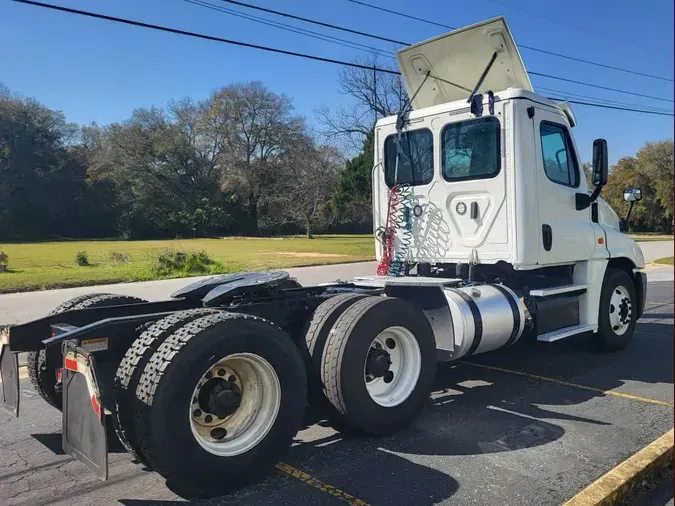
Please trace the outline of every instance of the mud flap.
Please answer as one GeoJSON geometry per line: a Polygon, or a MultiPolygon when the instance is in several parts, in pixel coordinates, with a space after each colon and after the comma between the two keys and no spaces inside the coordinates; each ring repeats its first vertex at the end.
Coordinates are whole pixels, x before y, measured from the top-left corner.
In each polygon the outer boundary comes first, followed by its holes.
{"type": "Polygon", "coordinates": [[[63,378],[62,444],[64,452],[85,464],[96,476],[105,481],[108,477],[108,456],[107,439],[104,410],[101,404],[100,391],[96,380],[94,356],[78,346],[74,342],[66,341],[63,345],[63,355],[64,359],[63,378]]]}
{"type": "Polygon", "coordinates": [[[0,327],[0,378],[2,381],[3,407],[8,411],[18,417],[20,400],[19,392],[18,354],[10,351],[9,344],[8,333],[6,329],[0,327]]]}

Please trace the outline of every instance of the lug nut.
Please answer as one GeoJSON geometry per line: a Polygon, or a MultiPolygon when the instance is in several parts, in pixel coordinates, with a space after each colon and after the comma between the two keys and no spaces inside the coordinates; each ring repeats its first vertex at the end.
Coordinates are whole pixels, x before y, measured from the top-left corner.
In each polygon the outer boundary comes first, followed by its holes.
{"type": "Polygon", "coordinates": [[[212,378],[213,375],[211,371],[210,371],[206,373],[205,377],[208,379],[212,378]]]}
{"type": "Polygon", "coordinates": [[[211,423],[213,421],[213,417],[210,415],[206,415],[204,419],[205,423],[211,423]]]}
{"type": "Polygon", "coordinates": [[[201,417],[202,413],[203,412],[199,409],[197,409],[193,412],[193,416],[196,417],[201,417]]]}
{"type": "Polygon", "coordinates": [[[219,369],[217,373],[219,377],[220,376],[224,376],[226,373],[226,372],[223,368],[219,369]]]}
{"type": "Polygon", "coordinates": [[[236,377],[234,375],[231,375],[228,377],[228,381],[232,383],[236,382],[236,377]]]}

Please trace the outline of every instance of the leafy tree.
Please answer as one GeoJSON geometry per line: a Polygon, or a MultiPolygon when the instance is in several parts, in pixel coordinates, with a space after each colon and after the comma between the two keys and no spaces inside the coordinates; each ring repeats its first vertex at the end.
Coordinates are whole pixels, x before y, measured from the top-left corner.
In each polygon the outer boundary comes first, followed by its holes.
{"type": "Polygon", "coordinates": [[[16,98],[6,93],[0,96],[0,236],[5,239],[38,239],[62,236],[79,236],[73,202],[79,202],[86,189],[84,184],[86,169],[68,148],[76,130],[73,125],[67,123],[62,113],[50,110],[33,100],[16,98]]]}
{"type": "Polygon", "coordinates": [[[672,226],[673,212],[672,190],[673,186],[673,140],[654,143],[646,143],[644,147],[639,150],[635,157],[625,157],[620,159],[610,172],[607,185],[603,190],[603,197],[621,217],[626,215],[629,205],[623,199],[623,189],[630,187],[639,187],[642,191],[642,200],[634,206],[631,216],[632,230],[669,232],[672,226]]]}
{"type": "Polygon", "coordinates": [[[341,173],[334,193],[332,197],[332,207],[337,217],[343,221],[348,221],[356,223],[363,223],[372,220],[371,198],[372,190],[372,174],[374,155],[374,133],[372,129],[365,138],[361,153],[347,162],[344,169],[341,173]]]}

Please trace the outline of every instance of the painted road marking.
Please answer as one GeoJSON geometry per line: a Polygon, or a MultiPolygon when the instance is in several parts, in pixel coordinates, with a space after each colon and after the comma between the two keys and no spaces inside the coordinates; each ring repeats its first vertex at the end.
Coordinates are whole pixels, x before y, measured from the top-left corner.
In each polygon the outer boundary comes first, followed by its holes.
{"type": "Polygon", "coordinates": [[[500,367],[481,364],[471,362],[459,361],[462,364],[512,374],[528,377],[544,381],[552,382],[571,387],[597,392],[602,394],[625,398],[631,400],[666,406],[673,407],[673,403],[671,402],[654,399],[598,388],[569,382],[554,378],[527,373],[522,371],[506,369],[500,367]]]}
{"type": "Polygon", "coordinates": [[[277,469],[288,474],[293,477],[298,479],[306,484],[330,495],[344,502],[353,506],[369,506],[368,503],[356,498],[345,492],[337,488],[323,482],[302,471],[299,470],[285,463],[280,462],[275,465],[277,469]]]}
{"type": "Polygon", "coordinates": [[[616,504],[624,504],[631,494],[642,488],[655,476],[664,469],[670,466],[673,457],[674,447],[674,430],[672,429],[665,434],[636,453],[618,465],[566,502],[562,506],[608,506],[616,504]]]}

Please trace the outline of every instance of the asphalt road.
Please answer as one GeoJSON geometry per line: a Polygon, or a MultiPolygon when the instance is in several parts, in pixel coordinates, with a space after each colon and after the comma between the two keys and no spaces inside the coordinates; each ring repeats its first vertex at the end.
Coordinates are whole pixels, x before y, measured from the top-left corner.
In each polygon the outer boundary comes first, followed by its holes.
{"type": "MultiPolygon", "coordinates": [[[[358,438],[341,435],[310,416],[284,462],[292,467],[289,472],[274,471],[266,481],[233,495],[212,500],[207,504],[354,504],[421,505],[430,504],[522,506],[558,505],[628,457],[673,427],[673,295],[672,268],[649,272],[648,311],[639,322],[635,338],[626,350],[608,355],[591,351],[583,337],[570,338],[554,343],[521,342],[508,350],[477,356],[470,362],[440,365],[435,389],[425,410],[413,427],[391,438],[358,438]]],[[[43,403],[23,380],[22,418],[17,419],[0,412],[0,502],[4,505],[140,505],[185,503],[159,476],[140,468],[111,441],[110,478],[106,483],[94,479],[82,465],[61,454],[60,413],[43,403]]]]}
{"type": "MultiPolygon", "coordinates": [[[[182,278],[143,282],[113,284],[43,291],[25,292],[0,295],[0,325],[20,323],[41,317],[63,302],[80,295],[90,293],[113,293],[140,297],[151,301],[169,298],[170,294],[192,283],[206,277],[182,278]]],[[[342,279],[351,279],[357,276],[375,275],[376,262],[360,262],[358,263],[329,265],[286,269],[290,276],[295,277],[302,285],[310,285],[342,279]]]]}

